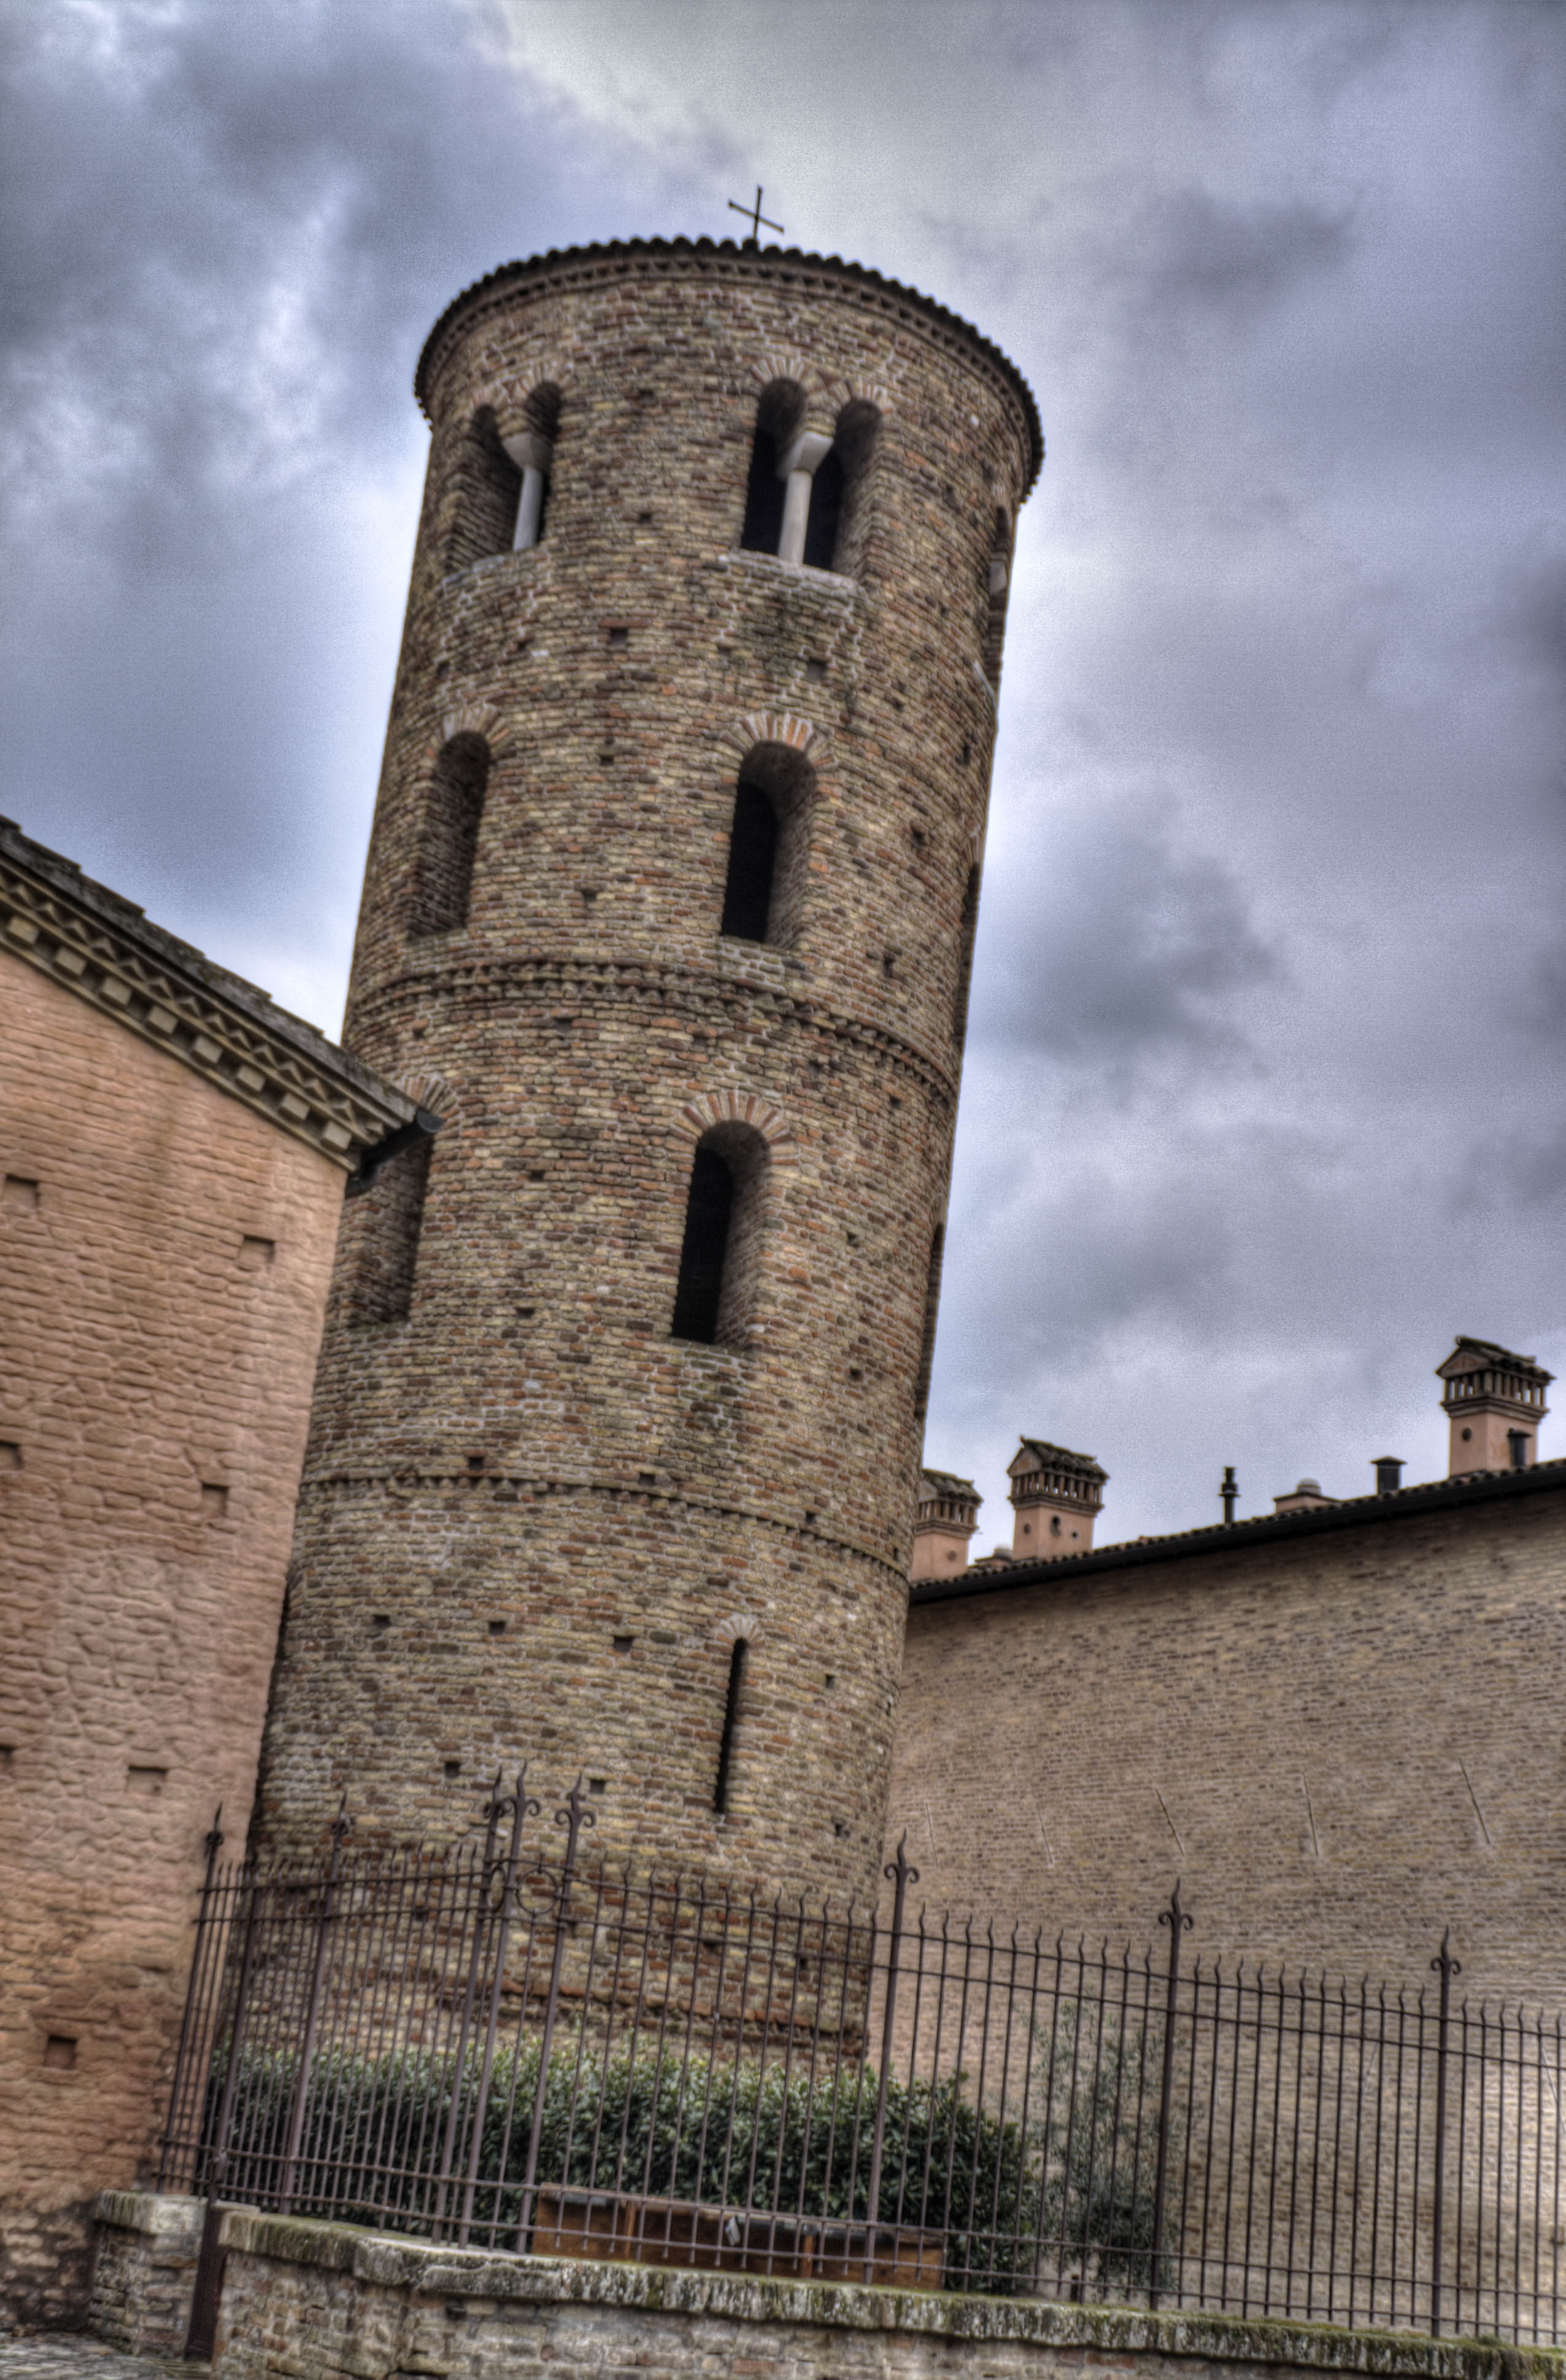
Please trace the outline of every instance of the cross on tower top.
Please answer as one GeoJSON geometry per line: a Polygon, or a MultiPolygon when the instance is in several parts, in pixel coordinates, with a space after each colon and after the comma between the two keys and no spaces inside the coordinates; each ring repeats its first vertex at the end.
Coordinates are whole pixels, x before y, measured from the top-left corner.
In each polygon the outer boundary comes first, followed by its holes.
{"type": "Polygon", "coordinates": [[[732,200],[727,202],[730,209],[750,218],[752,225],[751,233],[742,244],[746,249],[759,249],[759,227],[763,224],[781,234],[785,230],[783,225],[765,217],[761,212],[762,187],[758,185],[754,205],[750,207],[732,200]]]}

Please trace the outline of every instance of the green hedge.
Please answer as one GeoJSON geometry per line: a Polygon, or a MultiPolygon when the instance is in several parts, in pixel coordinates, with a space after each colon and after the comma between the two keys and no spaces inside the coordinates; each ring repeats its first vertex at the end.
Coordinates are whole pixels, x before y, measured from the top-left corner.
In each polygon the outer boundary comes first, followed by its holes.
{"type": "MultiPolygon", "coordinates": [[[[879,2077],[868,2067],[844,2077],[807,2073],[742,2059],[660,2060],[651,2051],[577,2061],[575,2044],[557,2047],[550,2060],[540,2128],[537,2183],[852,2221],[866,2220],[879,2077]]],[[[477,2110],[480,2061],[408,2051],[373,2060],[323,2048],[313,2059],[292,2211],[428,2233],[460,2211],[477,2110]],[[439,2184],[449,2142],[455,2188],[439,2184]]],[[[1041,2180],[1017,2126],[975,2110],[955,2077],[936,2085],[888,2082],[878,2220],[945,2234],[946,2284],[1009,2293],[1031,2279],[1041,2180]]],[[[540,2059],[537,2043],[496,2054],[478,2149],[473,2220],[499,2245],[510,2244],[519,2220],[540,2059]]],[[[236,2083],[226,2194],[274,2201],[298,2069],[295,2056],[244,2053],[236,2083]]],[[[208,2105],[215,2119],[225,2078],[213,2072],[208,2105]]]]}

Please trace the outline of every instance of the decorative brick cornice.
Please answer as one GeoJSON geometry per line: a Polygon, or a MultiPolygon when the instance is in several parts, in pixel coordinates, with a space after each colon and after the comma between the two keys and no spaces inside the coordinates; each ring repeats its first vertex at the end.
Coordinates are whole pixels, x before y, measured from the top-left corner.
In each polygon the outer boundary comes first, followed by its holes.
{"type": "Polygon", "coordinates": [[[739,1009],[834,1041],[868,1049],[947,1105],[954,1103],[956,1086],[951,1074],[926,1050],[862,1018],[855,1017],[795,993],[717,971],[670,963],[582,953],[509,953],[496,958],[447,956],[426,969],[409,965],[355,1002],[358,1026],[425,1001],[433,983],[478,1000],[528,997],[552,1001],[616,999],[662,1003],[685,1002],[697,1011],[730,1013],[739,1009]]]}
{"type": "Polygon", "coordinates": [[[730,241],[644,238],[558,249],[498,267],[455,298],[439,316],[420,353],[414,378],[415,395],[428,418],[441,362],[456,326],[510,301],[516,293],[561,285],[576,288],[617,279],[637,270],[653,276],[716,277],[731,283],[855,292],[899,327],[917,332],[951,352],[960,352],[1013,401],[1023,435],[1026,494],[1043,465],[1044,440],[1036,401],[1025,376],[992,341],[933,298],[854,261],[776,248],[749,251],[730,241]]]}
{"type": "Polygon", "coordinates": [[[0,820],[0,945],[127,1029],[164,1050],[201,1077],[349,1172],[381,1142],[420,1121],[419,1105],[260,991],[146,919],[138,908],[82,874],[74,864],[28,840],[11,821],[0,820]]]}

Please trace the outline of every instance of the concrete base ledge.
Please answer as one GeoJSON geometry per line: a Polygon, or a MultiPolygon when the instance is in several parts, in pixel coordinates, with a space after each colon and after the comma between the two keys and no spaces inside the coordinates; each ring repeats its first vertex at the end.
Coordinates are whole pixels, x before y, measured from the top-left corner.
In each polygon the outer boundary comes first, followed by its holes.
{"type": "MultiPolygon", "coordinates": [[[[1152,2380],[1173,2365],[1208,2367],[1218,2380],[1243,2380],[1246,2372],[1363,2374],[1379,2380],[1566,2380],[1566,2351],[1216,2314],[1144,2311],[463,2250],[346,2226],[226,2206],[219,2236],[227,2254],[213,2380],[480,2380],[497,2371],[623,2374],[631,2365],[672,2379],[718,2369],[768,2374],[774,2380],[913,2380],[1078,2374],[1104,2366],[1152,2380]]],[[[131,2233],[193,2261],[204,2212],[200,2202],[116,2191],[98,2202],[103,2235],[131,2233]]]]}

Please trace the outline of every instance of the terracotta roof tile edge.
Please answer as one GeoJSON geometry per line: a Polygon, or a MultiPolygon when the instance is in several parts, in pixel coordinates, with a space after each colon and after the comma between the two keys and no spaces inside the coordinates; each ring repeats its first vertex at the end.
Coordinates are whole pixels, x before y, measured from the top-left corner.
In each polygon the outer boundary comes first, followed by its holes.
{"type": "Polygon", "coordinates": [[[1515,1471],[1491,1471],[1410,1486],[1385,1494],[1372,1493],[1323,1508],[1255,1516],[1248,1520],[1102,1547],[1076,1555],[923,1582],[910,1592],[915,1606],[1053,1583],[1080,1575],[1184,1558],[1244,1550],[1257,1544],[1300,1538],[1356,1526],[1379,1524],[1461,1505],[1566,1489],[1566,1458],[1515,1471]]]}

